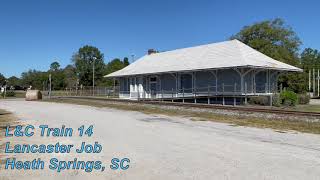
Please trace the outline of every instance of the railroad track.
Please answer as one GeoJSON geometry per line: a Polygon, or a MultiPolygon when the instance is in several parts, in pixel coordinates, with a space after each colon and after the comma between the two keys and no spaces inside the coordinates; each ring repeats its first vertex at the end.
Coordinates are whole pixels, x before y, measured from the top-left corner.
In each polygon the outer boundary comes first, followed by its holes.
{"type": "Polygon", "coordinates": [[[96,100],[100,101],[119,102],[124,102],[138,104],[143,104],[162,105],[166,105],[183,107],[196,108],[216,109],[227,110],[246,112],[255,112],[268,113],[281,115],[302,116],[320,117],[320,113],[314,112],[297,111],[280,109],[257,108],[252,107],[236,106],[226,106],[210,104],[190,103],[175,102],[159,101],[154,101],[148,100],[142,101],[138,101],[119,99],[110,99],[98,97],[82,96],[81,97],[77,96],[64,96],[62,97],[56,97],[54,98],[63,99],[77,99],[96,100]]]}

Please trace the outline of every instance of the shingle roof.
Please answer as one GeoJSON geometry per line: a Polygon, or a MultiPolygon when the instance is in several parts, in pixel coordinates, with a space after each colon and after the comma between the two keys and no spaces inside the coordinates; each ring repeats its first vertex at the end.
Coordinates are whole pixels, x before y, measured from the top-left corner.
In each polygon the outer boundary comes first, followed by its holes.
{"type": "Polygon", "coordinates": [[[199,46],[168,51],[144,56],[128,66],[120,70],[105,76],[106,77],[115,77],[135,75],[146,74],[151,74],[169,72],[189,71],[198,70],[213,69],[239,67],[250,67],[270,69],[275,69],[285,71],[297,71],[301,73],[302,69],[281,62],[273,59],[263,54],[252,48],[237,40],[231,40],[222,42],[199,46]]]}

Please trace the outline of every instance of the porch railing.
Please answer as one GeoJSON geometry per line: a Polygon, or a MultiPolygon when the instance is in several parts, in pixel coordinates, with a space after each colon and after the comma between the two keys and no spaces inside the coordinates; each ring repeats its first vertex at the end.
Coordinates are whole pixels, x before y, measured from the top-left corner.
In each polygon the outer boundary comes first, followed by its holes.
{"type": "Polygon", "coordinates": [[[231,96],[244,95],[261,95],[275,93],[281,91],[277,86],[273,84],[268,86],[268,84],[260,85],[255,84],[249,88],[246,83],[243,88],[238,84],[232,84],[234,85],[226,84],[222,84],[218,86],[197,87],[195,88],[183,88],[177,89],[173,88],[170,90],[147,90],[140,91],[138,90],[133,92],[127,91],[120,91],[119,96],[124,98],[147,99],[169,99],[180,98],[203,97],[214,96],[225,95],[231,96]]]}

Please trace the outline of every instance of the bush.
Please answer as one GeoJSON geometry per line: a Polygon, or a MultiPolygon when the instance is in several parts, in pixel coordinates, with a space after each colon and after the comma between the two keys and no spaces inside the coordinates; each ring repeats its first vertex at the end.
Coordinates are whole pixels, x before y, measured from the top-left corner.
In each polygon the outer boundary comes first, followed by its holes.
{"type": "Polygon", "coordinates": [[[279,94],[274,94],[272,97],[272,105],[278,107],[282,106],[281,105],[281,99],[279,94]]]}
{"type": "MultiPolygon", "coordinates": [[[[6,93],[6,97],[15,97],[15,92],[13,91],[7,91],[6,93]]],[[[1,96],[4,97],[4,93],[5,92],[1,93],[1,96]]]]}
{"type": "Polygon", "coordinates": [[[293,106],[297,104],[298,98],[297,94],[292,91],[285,90],[287,91],[282,91],[280,94],[281,103],[286,106],[293,106]]]}
{"type": "Polygon", "coordinates": [[[298,97],[298,103],[301,104],[309,104],[310,100],[310,96],[307,94],[299,94],[298,97]]]}
{"type": "Polygon", "coordinates": [[[265,96],[252,96],[254,97],[250,97],[249,102],[249,104],[266,105],[269,105],[269,98],[265,96]]]}

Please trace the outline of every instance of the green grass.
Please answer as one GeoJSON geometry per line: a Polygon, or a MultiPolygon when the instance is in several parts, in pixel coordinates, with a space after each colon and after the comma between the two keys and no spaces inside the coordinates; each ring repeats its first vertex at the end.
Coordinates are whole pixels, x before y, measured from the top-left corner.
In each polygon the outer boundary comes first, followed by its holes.
{"type": "Polygon", "coordinates": [[[314,112],[320,112],[320,105],[299,105],[295,107],[294,108],[294,109],[299,111],[314,112]]]}
{"type": "Polygon", "coordinates": [[[308,112],[320,112],[320,105],[311,105],[307,104],[309,105],[301,105],[291,106],[285,107],[286,106],[277,107],[263,106],[251,105],[246,106],[248,107],[255,107],[268,109],[272,109],[287,110],[297,111],[308,112]]]}
{"type": "Polygon", "coordinates": [[[15,118],[11,113],[4,110],[1,110],[0,108],[0,130],[5,128],[8,124],[10,124],[15,121],[15,118]]]}
{"type": "Polygon", "coordinates": [[[15,97],[18,98],[25,98],[26,91],[16,91],[15,94],[16,92],[15,97]]]}
{"type": "MultiPolygon", "coordinates": [[[[21,98],[25,98],[26,91],[15,91],[15,96],[13,97],[8,97],[7,95],[6,99],[21,98]]],[[[3,99],[3,97],[1,94],[0,99],[3,99]]]]}
{"type": "MultiPolygon", "coordinates": [[[[13,114],[4,110],[0,109],[0,139],[1,141],[4,136],[5,130],[5,128],[9,125],[14,125],[18,123],[16,117],[12,115],[13,114]]],[[[0,164],[2,164],[4,162],[2,158],[3,158],[3,156],[2,151],[3,153],[4,144],[2,144],[4,143],[0,144],[0,164]]]]}
{"type": "Polygon", "coordinates": [[[172,109],[166,108],[159,106],[151,106],[138,104],[122,103],[114,103],[106,101],[89,100],[79,99],[48,99],[47,102],[67,103],[83,105],[87,105],[97,107],[104,107],[117,109],[129,111],[136,111],[141,112],[147,114],[160,114],[164,115],[173,116],[187,117],[193,120],[198,121],[212,121],[216,122],[227,123],[237,126],[244,126],[262,128],[269,128],[274,129],[278,132],[288,131],[291,130],[308,133],[320,134],[320,122],[308,122],[295,120],[285,119],[266,119],[250,117],[240,116],[224,115],[211,112],[199,112],[191,111],[187,108],[181,109],[172,109]]]}

